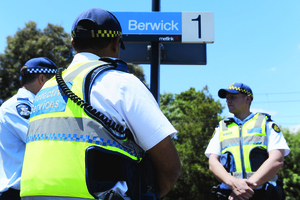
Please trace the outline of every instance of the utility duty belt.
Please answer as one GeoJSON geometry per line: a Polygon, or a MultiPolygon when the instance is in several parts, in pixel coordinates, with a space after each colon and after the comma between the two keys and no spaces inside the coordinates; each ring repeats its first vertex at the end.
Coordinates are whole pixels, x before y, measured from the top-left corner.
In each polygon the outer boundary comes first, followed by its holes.
{"type": "Polygon", "coordinates": [[[110,192],[106,194],[105,198],[102,200],[124,200],[124,198],[116,192],[114,191],[110,191],[110,192]]]}
{"type": "Polygon", "coordinates": [[[12,189],[14,188],[9,188],[9,189],[1,194],[0,192],[0,200],[8,200],[6,199],[13,200],[19,200],[21,199],[20,194],[20,190],[12,189]]]}
{"type": "MultiPolygon", "coordinates": [[[[262,189],[254,189],[254,194],[250,200],[284,200],[285,198],[284,190],[283,189],[283,185],[281,180],[277,180],[276,183],[278,185],[274,186],[268,182],[265,184],[264,185],[262,189]]],[[[230,195],[232,191],[233,190],[226,189],[222,189],[221,190],[220,185],[216,186],[213,186],[211,190],[210,199],[213,200],[228,200],[228,198],[230,195]]]]}

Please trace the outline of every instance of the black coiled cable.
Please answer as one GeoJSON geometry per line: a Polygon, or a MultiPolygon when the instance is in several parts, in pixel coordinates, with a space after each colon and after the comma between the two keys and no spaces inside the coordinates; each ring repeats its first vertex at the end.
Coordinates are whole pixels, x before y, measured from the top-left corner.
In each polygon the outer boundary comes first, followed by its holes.
{"type": "Polygon", "coordinates": [[[123,140],[126,136],[130,136],[130,132],[131,133],[129,129],[122,126],[111,120],[103,114],[94,108],[88,103],[83,100],[75,94],[70,90],[65,82],[62,77],[61,74],[63,70],[62,68],[59,68],[56,73],[56,80],[59,86],[65,95],[66,95],[75,103],[82,108],[83,108],[95,118],[99,120],[109,128],[116,131],[117,132],[122,135],[117,135],[113,134],[118,138],[123,140]]]}

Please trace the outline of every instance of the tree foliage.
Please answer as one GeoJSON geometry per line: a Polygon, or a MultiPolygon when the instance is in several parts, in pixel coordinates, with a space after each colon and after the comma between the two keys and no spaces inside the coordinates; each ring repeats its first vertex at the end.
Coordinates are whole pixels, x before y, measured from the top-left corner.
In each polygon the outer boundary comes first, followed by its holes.
{"type": "Polygon", "coordinates": [[[51,24],[49,23],[43,31],[37,28],[37,24],[32,21],[27,22],[24,29],[18,29],[17,33],[13,37],[9,36],[7,38],[7,46],[4,54],[0,54],[0,99],[6,99],[10,97],[17,92],[18,88],[20,87],[19,72],[21,68],[29,59],[36,57],[46,57],[50,59],[55,62],[58,67],[65,68],[71,61],[73,57],[72,47],[70,41],[71,35],[65,32],[64,33],[64,28],[60,26],[51,24]]]}
{"type": "Polygon", "coordinates": [[[128,71],[133,74],[143,82],[146,84],[146,81],[144,72],[142,67],[141,66],[129,63],[128,64],[128,71]]]}
{"type": "MultiPolygon", "coordinates": [[[[23,29],[19,29],[13,37],[9,36],[7,38],[7,45],[4,54],[0,54],[0,106],[2,100],[6,100],[16,93],[18,89],[21,86],[19,78],[19,71],[28,60],[35,57],[46,57],[54,61],[59,68],[66,68],[72,61],[74,52],[73,52],[71,44],[71,37],[69,33],[64,32],[64,28],[60,26],[51,24],[49,23],[43,31],[37,28],[37,24],[30,20],[23,29]]],[[[142,67],[130,63],[128,66],[130,73],[132,73],[145,83],[146,83],[144,72],[142,67]]]]}
{"type": "Polygon", "coordinates": [[[298,200],[299,198],[298,196],[300,192],[300,162],[299,164],[300,156],[300,131],[296,133],[291,133],[288,128],[287,130],[286,128],[282,130],[284,136],[289,146],[291,151],[290,154],[285,157],[284,161],[284,165],[281,169],[278,174],[279,178],[283,180],[284,188],[286,195],[286,200],[298,200]]]}
{"type": "Polygon", "coordinates": [[[178,131],[178,134],[174,142],[179,154],[182,164],[182,173],[178,181],[171,192],[163,199],[167,200],[194,200],[209,199],[209,192],[212,186],[218,183],[208,168],[208,159],[204,154],[205,150],[218,123],[221,120],[218,114],[222,112],[223,107],[219,101],[215,101],[208,92],[207,87],[200,91],[195,91],[195,89],[191,88],[187,91],[175,96],[174,99],[172,94],[165,94],[161,96],[161,109],[178,131]]]}

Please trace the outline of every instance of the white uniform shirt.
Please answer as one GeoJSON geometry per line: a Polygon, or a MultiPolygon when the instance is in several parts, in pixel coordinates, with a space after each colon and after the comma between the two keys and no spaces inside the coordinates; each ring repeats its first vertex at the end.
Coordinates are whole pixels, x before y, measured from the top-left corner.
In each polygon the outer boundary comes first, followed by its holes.
{"type": "MultiPolygon", "coordinates": [[[[267,143],[267,152],[269,152],[276,149],[283,149],[284,151],[284,156],[288,155],[290,153],[290,149],[289,148],[286,141],[281,132],[277,133],[271,126],[275,123],[271,121],[268,121],[266,125],[267,143]]],[[[218,126],[215,130],[214,136],[213,137],[210,141],[206,149],[205,154],[209,159],[210,154],[215,154],[220,156],[221,154],[221,149],[219,139],[219,128],[218,126]]],[[[246,122],[254,117],[254,116],[252,112],[248,117],[243,120],[241,120],[235,117],[233,117],[235,122],[240,125],[242,125],[246,123],[246,122]]],[[[222,183],[220,188],[229,189],[231,188],[223,183],[222,183]]]]}
{"type": "MultiPolygon", "coordinates": [[[[161,111],[156,101],[151,93],[138,78],[131,74],[114,70],[109,70],[102,73],[96,78],[91,90],[90,99],[91,104],[94,108],[121,125],[128,127],[131,130],[138,145],[142,147],[146,151],[150,149],[169,135],[172,137],[178,132],[175,129],[161,111]]],[[[75,56],[70,66],[82,62],[86,62],[90,60],[98,60],[99,57],[90,53],[77,53],[75,56]]],[[[114,189],[117,190],[123,194],[128,190],[125,182],[119,182],[114,189]]]]}
{"type": "Polygon", "coordinates": [[[35,95],[26,89],[20,88],[17,94],[2,104],[0,108],[0,193],[4,192],[10,188],[20,190],[20,180],[25,147],[28,127],[30,110],[34,99],[35,95]]]}

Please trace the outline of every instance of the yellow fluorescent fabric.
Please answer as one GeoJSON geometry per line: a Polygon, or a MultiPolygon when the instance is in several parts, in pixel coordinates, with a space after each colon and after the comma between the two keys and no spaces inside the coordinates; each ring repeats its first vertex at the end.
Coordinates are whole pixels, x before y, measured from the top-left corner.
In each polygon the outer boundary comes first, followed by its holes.
{"type": "Polygon", "coordinates": [[[266,141],[266,129],[265,131],[266,123],[266,117],[259,113],[257,113],[254,117],[244,124],[245,125],[240,126],[235,123],[230,123],[227,127],[225,131],[221,121],[220,127],[220,131],[219,140],[221,144],[221,154],[224,154],[225,152],[229,152],[233,155],[236,167],[236,172],[243,172],[243,163],[245,172],[252,172],[251,168],[250,157],[251,150],[257,147],[260,147],[267,150],[266,141]],[[259,127],[257,124],[258,119],[264,119],[259,123],[259,127]],[[259,117],[260,114],[260,118],[259,117]]]}
{"type": "MultiPolygon", "coordinates": [[[[22,172],[21,185],[21,197],[28,196],[55,196],[95,199],[89,192],[86,181],[86,151],[87,147],[95,146],[100,147],[111,152],[116,152],[120,155],[135,161],[139,160],[138,156],[140,152],[136,151],[137,147],[133,141],[121,140],[116,141],[109,131],[98,122],[86,114],[83,109],[61,92],[54,78],[45,83],[42,89],[36,96],[34,103],[34,108],[30,120],[25,154],[22,172]]],[[[93,69],[106,63],[98,61],[81,63],[63,72],[63,76],[69,87],[76,95],[83,99],[83,86],[86,75],[93,69]]],[[[103,161],[104,164],[108,161],[103,161]]]]}
{"type": "Polygon", "coordinates": [[[86,183],[81,181],[85,179],[85,171],[80,169],[84,169],[85,160],[85,151],[81,150],[85,148],[86,144],[81,142],[50,141],[40,141],[38,142],[29,142],[27,150],[24,160],[24,165],[23,169],[26,173],[21,174],[24,180],[21,182],[22,196],[29,196],[33,195],[31,192],[31,188],[26,187],[26,185],[34,185],[36,188],[34,192],[34,196],[40,195],[53,196],[53,190],[56,196],[63,196],[87,198],[94,199],[89,193],[86,186],[86,183]],[[58,169],[55,173],[49,174],[47,169],[50,168],[58,169]],[[79,166],[75,168],[70,168],[65,166],[79,166]],[[43,156],[43,152],[47,152],[47,156],[43,156]],[[36,157],[40,158],[37,162],[36,157]],[[39,165],[38,169],[35,165],[39,165]],[[43,187],[47,185],[47,189],[43,187]],[[41,184],[42,181],[45,184],[41,184]],[[29,156],[34,155],[36,156],[29,156]]]}

